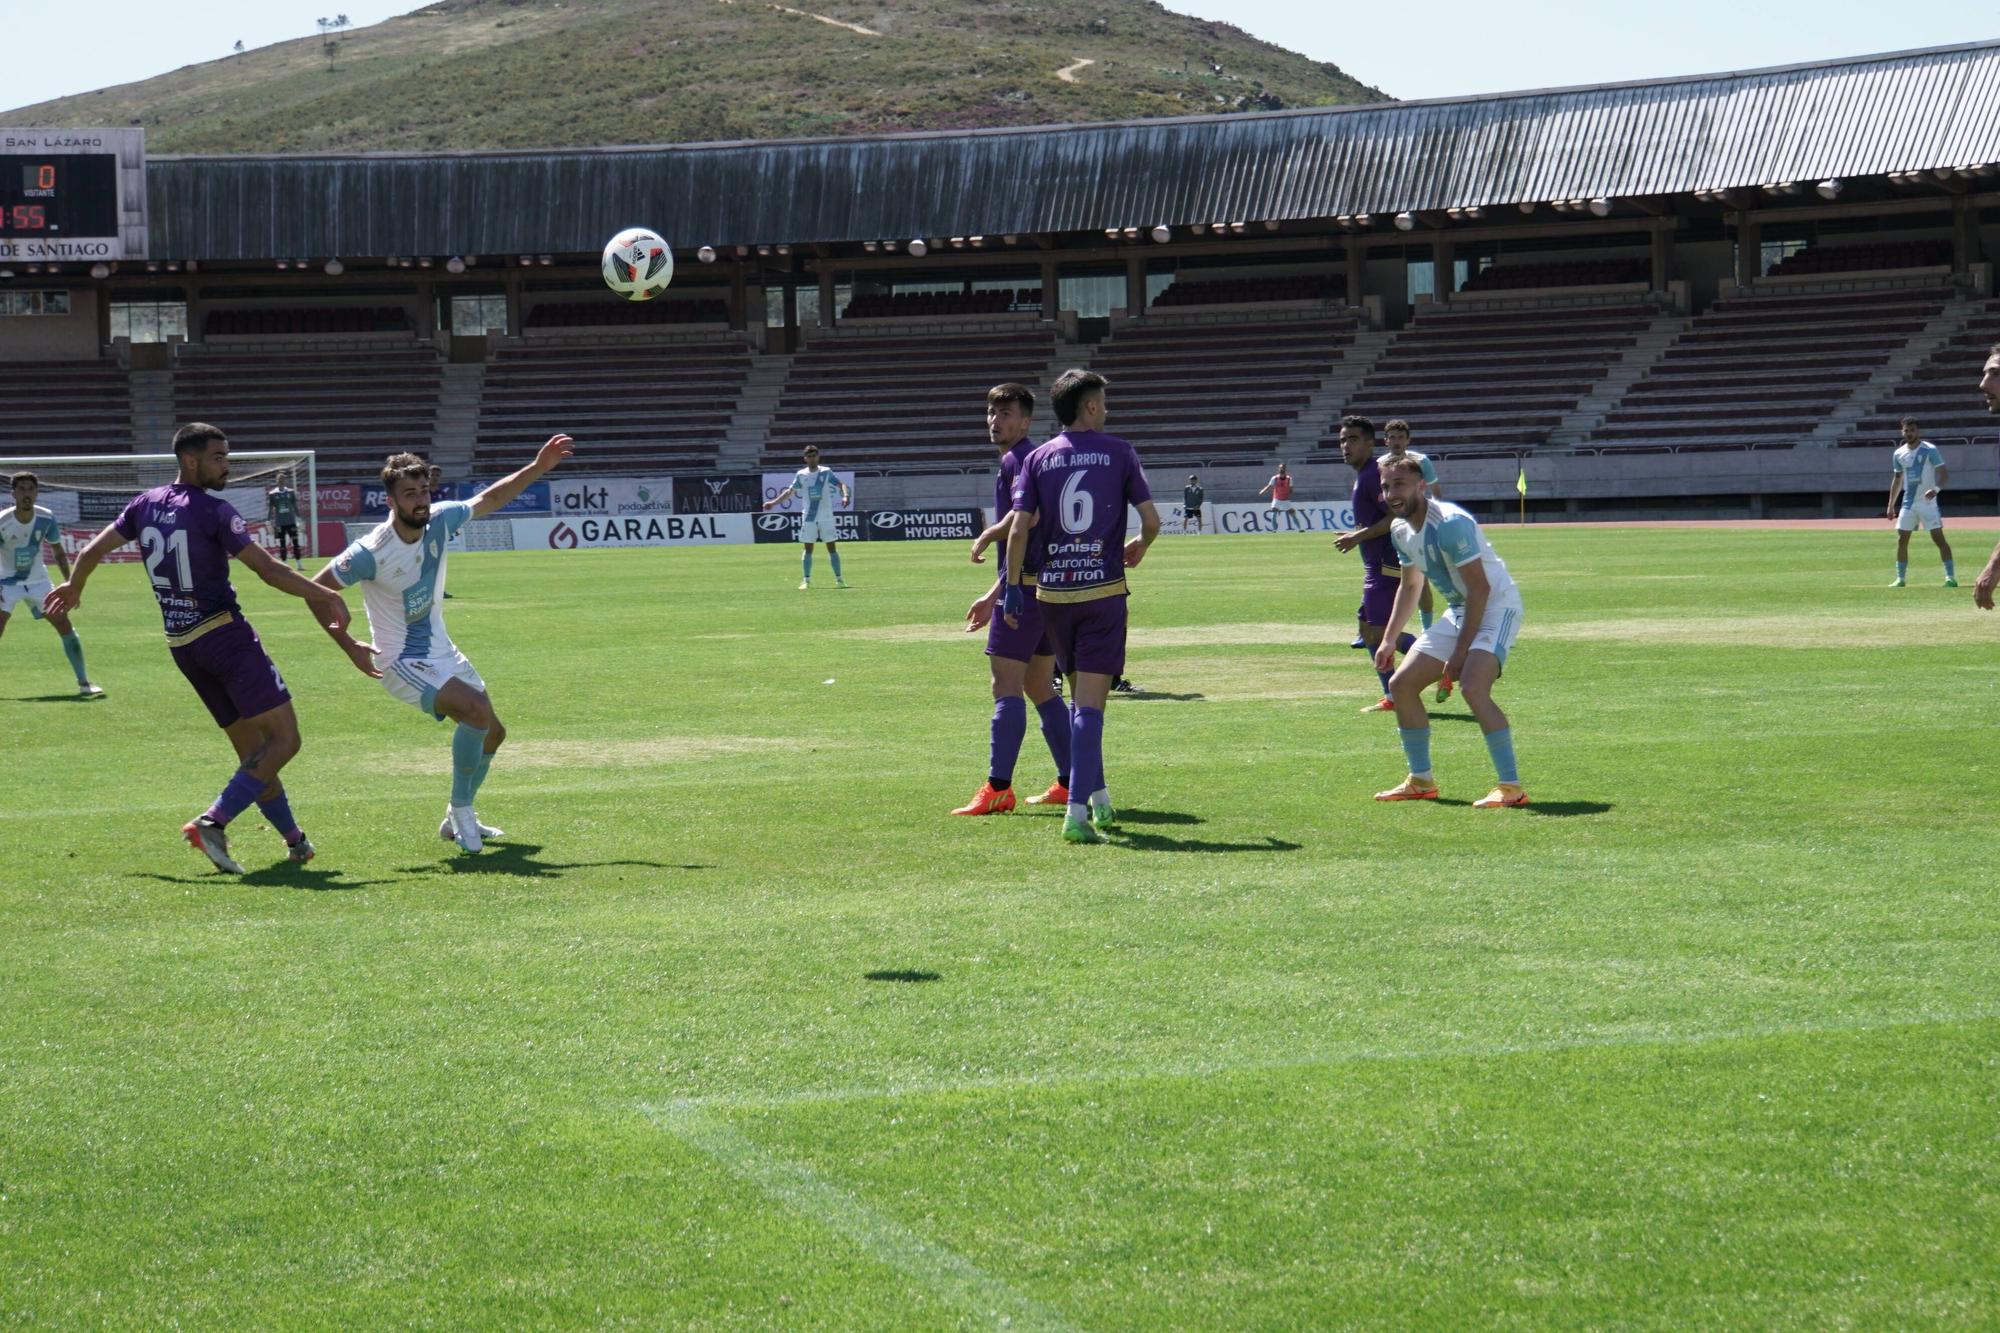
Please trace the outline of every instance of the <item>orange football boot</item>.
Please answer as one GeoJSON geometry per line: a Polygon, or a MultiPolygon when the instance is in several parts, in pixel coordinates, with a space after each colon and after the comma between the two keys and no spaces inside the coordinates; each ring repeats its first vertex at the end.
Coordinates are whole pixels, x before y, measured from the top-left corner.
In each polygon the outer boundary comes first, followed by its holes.
{"type": "Polygon", "coordinates": [[[1376,793],[1374,799],[1380,801],[1432,800],[1438,798],[1439,790],[1434,782],[1424,783],[1412,775],[1407,777],[1399,785],[1386,791],[1376,793]]]}
{"type": "Polygon", "coordinates": [[[1395,706],[1392,700],[1385,696],[1375,703],[1363,707],[1358,711],[1362,714],[1367,714],[1381,712],[1395,712],[1395,706]]]}
{"type": "Polygon", "coordinates": [[[984,783],[969,803],[950,812],[955,816],[973,816],[1006,813],[1014,810],[1016,802],[1015,794],[1011,787],[1005,790],[996,791],[989,781],[984,783]]]}
{"type": "Polygon", "coordinates": [[[1052,784],[1042,795],[1027,797],[1025,803],[1029,805],[1054,805],[1062,808],[1068,804],[1069,792],[1065,784],[1059,781],[1052,784]]]}
{"type": "Polygon", "coordinates": [[[1518,784],[1500,783],[1484,797],[1472,803],[1475,808],[1497,808],[1526,806],[1530,804],[1529,799],[1522,787],[1518,784]]]}

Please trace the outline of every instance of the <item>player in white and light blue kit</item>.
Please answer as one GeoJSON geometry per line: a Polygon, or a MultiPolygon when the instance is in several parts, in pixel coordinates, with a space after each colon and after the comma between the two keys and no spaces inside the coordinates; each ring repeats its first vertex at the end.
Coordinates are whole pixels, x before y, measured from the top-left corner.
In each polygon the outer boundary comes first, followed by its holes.
{"type": "Polygon", "coordinates": [[[1427,581],[1444,594],[1448,608],[1406,653],[1389,684],[1410,775],[1397,787],[1376,795],[1383,801],[1435,799],[1439,792],[1431,769],[1429,720],[1422,699],[1423,690],[1441,679],[1455,680],[1482,729],[1498,778],[1493,791],[1473,805],[1486,808],[1528,805],[1528,798],[1520,783],[1508,719],[1490,695],[1520,628],[1523,604],[1516,584],[1476,521],[1461,507],[1429,497],[1419,463],[1408,457],[1380,462],[1384,501],[1396,519],[1390,529],[1404,572],[1376,660],[1380,670],[1395,668],[1395,643],[1416,607],[1421,586],[1427,581]]]}
{"type": "Polygon", "coordinates": [[[533,463],[467,501],[432,504],[427,465],[413,454],[391,456],[380,474],[392,513],[389,519],[350,545],[314,578],[316,583],[338,589],[360,583],[373,643],[357,643],[344,629],[328,631],[363,673],[381,681],[392,696],[438,720],[454,719],[452,795],[438,835],[469,853],[480,853],[485,839],[505,836],[478,821],[472,802],[506,733],[486,691],[485,681],[445,631],[442,613],[448,542],[472,519],[498,511],[572,453],[570,436],[556,435],[542,447],[533,463]]]}
{"type": "MultiPolygon", "coordinates": [[[[19,605],[25,605],[32,619],[45,619],[42,603],[53,587],[44,562],[44,543],[51,545],[66,581],[70,576],[70,565],[62,544],[61,530],[51,511],[37,505],[39,482],[32,472],[18,472],[10,480],[15,505],[0,514],[0,633],[19,605]]],[[[45,616],[57,632],[76,679],[80,696],[91,699],[102,695],[104,690],[90,682],[85,668],[81,644],[66,614],[58,612],[45,616]]]]}
{"type": "Polygon", "coordinates": [[[803,546],[801,591],[810,589],[815,542],[825,541],[837,588],[846,588],[839,554],[834,492],[839,493],[841,503],[851,505],[852,493],[833,471],[820,467],[818,447],[808,445],[803,452],[805,465],[796,472],[789,485],[761,506],[767,510],[784,503],[795,494],[802,503],[796,538],[803,546]]]}
{"type": "Polygon", "coordinates": [[[1887,516],[1895,521],[1898,532],[1896,576],[1890,587],[1905,587],[1907,568],[1907,552],[1911,533],[1921,526],[1930,533],[1940,552],[1946,577],[1943,587],[1957,588],[1952,550],[1945,537],[1938,496],[1948,484],[1948,469],[1936,444],[1920,439],[1917,421],[1912,417],[1904,417],[1899,424],[1903,444],[1895,450],[1892,460],[1892,478],[1888,495],[1887,516]]]}

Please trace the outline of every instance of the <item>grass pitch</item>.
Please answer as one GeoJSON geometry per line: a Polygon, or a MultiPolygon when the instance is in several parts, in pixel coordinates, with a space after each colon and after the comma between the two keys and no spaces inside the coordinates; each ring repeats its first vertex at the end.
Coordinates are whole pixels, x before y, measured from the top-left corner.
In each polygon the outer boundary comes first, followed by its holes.
{"type": "MultiPolygon", "coordinates": [[[[1349,637],[1359,569],[1318,537],[1163,539],[1137,577],[1130,673],[1148,693],[1110,706],[1106,759],[1125,828],[1116,847],[1065,847],[1055,814],[947,818],[983,775],[990,704],[979,640],[955,627],[986,578],[955,543],[846,549],[852,590],[799,592],[792,548],[458,557],[447,623],[486,677],[511,733],[479,805],[511,838],[471,860],[435,838],[448,784],[448,736],[350,669],[296,603],[238,583],[297,699],[307,745],[285,776],[320,859],[294,868],[253,811],[232,830],[245,879],[216,877],[175,835],[227,779],[227,748],[169,662],[135,569],[101,570],[77,622],[106,701],[73,704],[55,635],[19,616],[0,643],[11,776],[0,825],[0,1323],[40,1326],[894,1328],[1984,1326],[2000,1321],[2000,853],[2000,622],[1939,588],[1930,551],[1913,555],[1914,588],[1885,590],[1892,542],[1881,532],[1494,529],[1527,600],[1526,628],[1503,685],[1532,809],[1472,811],[1492,776],[1475,724],[1456,701],[1433,724],[1443,803],[1381,807],[1368,797],[1403,774],[1391,717],[1356,715],[1377,685],[1349,637]]],[[[1052,771],[1032,728],[1017,782],[1034,791],[1052,771]]]]}

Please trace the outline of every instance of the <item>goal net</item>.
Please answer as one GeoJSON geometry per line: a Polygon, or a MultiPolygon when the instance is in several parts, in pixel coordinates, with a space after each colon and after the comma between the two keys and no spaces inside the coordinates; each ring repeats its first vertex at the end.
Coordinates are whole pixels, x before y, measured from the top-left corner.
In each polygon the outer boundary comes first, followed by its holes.
{"type": "MultiPolygon", "coordinates": [[[[53,455],[0,457],[0,505],[13,506],[12,477],[19,472],[34,472],[39,484],[38,504],[50,510],[65,532],[65,543],[73,551],[114,519],[135,494],[176,480],[179,470],[175,454],[86,456],[53,455]]],[[[218,494],[242,515],[260,544],[272,545],[270,491],[282,482],[295,493],[299,539],[308,555],[319,556],[316,453],[309,450],[231,451],[229,482],[218,494]]]]}

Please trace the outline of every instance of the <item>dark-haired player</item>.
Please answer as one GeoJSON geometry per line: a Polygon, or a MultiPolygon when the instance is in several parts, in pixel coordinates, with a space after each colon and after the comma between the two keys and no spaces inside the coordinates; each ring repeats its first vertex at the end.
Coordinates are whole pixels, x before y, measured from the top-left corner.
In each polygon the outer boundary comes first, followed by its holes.
{"type": "Polygon", "coordinates": [[[1944,526],[1938,497],[1948,484],[1949,474],[1940,451],[1934,443],[1921,439],[1916,418],[1906,416],[1899,422],[1901,442],[1892,455],[1892,477],[1887,499],[1886,516],[1894,521],[1898,532],[1896,575],[1890,587],[1905,587],[1910,534],[1920,526],[1929,532],[1940,553],[1945,575],[1943,587],[1957,588],[1953,555],[1943,530],[1944,526]]]}
{"type": "Polygon", "coordinates": [[[1102,745],[1105,708],[1114,678],[1122,672],[1126,640],[1128,589],[1124,569],[1138,566],[1161,528],[1139,457],[1127,441],[1105,433],[1107,380],[1093,372],[1075,369],[1064,372],[1052,388],[1052,401],[1063,431],[1028,454],[1015,485],[1002,611],[1010,627],[1021,627],[1026,604],[1024,570],[1037,570],[1036,596],[1060,666],[1072,679],[1070,782],[1063,837],[1072,842],[1097,843],[1116,821],[1105,777],[1102,745]],[[1141,535],[1126,541],[1127,506],[1136,507],[1141,517],[1141,535]]]}
{"type": "Polygon", "coordinates": [[[287,687],[239,607],[228,577],[228,560],[237,558],[274,589],[311,602],[316,616],[333,628],[345,628],[349,615],[338,595],[303,578],[251,541],[244,520],[230,504],[209,492],[225,486],[231,469],[226,434],[213,425],[194,423],[179,428],[172,441],[179,472],[177,481],[141,493],[80,552],[68,580],[48,593],[43,608],[51,616],[77,608],[90,574],[106,555],[135,540],[161,611],[172,658],[234,746],[240,766],[208,810],[181,829],[188,842],[226,873],[243,873],[229,854],[225,827],[254,801],[286,841],[292,861],[308,862],[315,852],[294,818],[278,773],[300,748],[299,727],[287,687]]]}
{"type": "Polygon", "coordinates": [[[42,603],[51,589],[43,554],[45,543],[54,550],[59,568],[66,580],[70,577],[70,566],[61,541],[61,531],[51,511],[37,506],[39,482],[34,473],[17,472],[10,481],[15,506],[0,514],[0,633],[4,630],[17,603],[26,606],[32,619],[47,619],[58,634],[83,698],[101,697],[103,690],[88,679],[81,644],[66,615],[58,613],[45,616],[42,603]]]}
{"type": "MultiPolygon", "coordinates": [[[[1336,537],[1336,549],[1345,554],[1358,548],[1363,562],[1362,598],[1356,612],[1362,640],[1372,652],[1380,646],[1393,608],[1402,573],[1395,546],[1389,535],[1393,517],[1384,504],[1382,478],[1375,455],[1376,436],[1371,418],[1350,414],[1342,418],[1338,437],[1343,459],[1357,471],[1351,499],[1356,529],[1336,537]]],[[[1393,712],[1396,708],[1389,694],[1390,670],[1376,664],[1382,690],[1380,700],[1361,709],[1362,713],[1393,712]]],[[[1412,640],[1405,634],[1395,648],[1406,652],[1412,640]]]]}
{"type": "Polygon", "coordinates": [[[295,569],[300,567],[303,557],[298,525],[299,501],[288,474],[280,474],[276,484],[266,491],[267,512],[279,558],[283,560],[289,558],[295,569]],[[290,556],[286,554],[289,542],[290,556]]]}
{"type": "MultiPolygon", "coordinates": [[[[1989,414],[2000,414],[2000,342],[1992,346],[1983,366],[1979,389],[1985,400],[1989,414]]],[[[2000,545],[1997,545],[1976,581],[1974,595],[1975,605],[1982,609],[1993,610],[1995,606],[1994,595],[1996,583],[2000,583],[2000,545]]]]}
{"type": "Polygon", "coordinates": [[[1034,393],[1022,384],[1010,382],[994,386],[987,394],[986,417],[990,441],[1001,452],[995,480],[996,522],[977,536],[971,551],[972,563],[983,563],[986,548],[1002,542],[1002,567],[991,589],[971,605],[966,616],[966,633],[987,629],[987,649],[995,705],[991,721],[989,777],[969,803],[951,812],[963,816],[1003,813],[1016,808],[1012,777],[1026,731],[1024,696],[1033,703],[1057,770],[1056,780],[1044,793],[1026,798],[1028,804],[1067,805],[1071,721],[1063,700],[1054,688],[1055,658],[1032,588],[1035,575],[1031,567],[1021,581],[1027,588],[1016,626],[994,614],[1005,587],[1005,540],[1011,521],[1013,488],[1022,463],[1035,447],[1028,436],[1034,407],[1034,393]]]}
{"type": "Polygon", "coordinates": [[[470,502],[432,503],[433,490],[424,461],[408,452],[390,457],[380,473],[390,510],[389,518],[350,545],[315,576],[315,585],[336,591],[360,582],[373,643],[357,643],[343,627],[328,630],[362,674],[381,680],[390,695],[440,722],[448,717],[458,722],[452,739],[452,790],[439,835],[469,854],[481,853],[485,839],[504,837],[502,831],[479,823],[472,803],[506,734],[480,675],[446,633],[441,605],[449,540],[469,521],[498,511],[573,453],[570,436],[558,434],[545,443],[530,464],[484,490],[470,502]]]}

